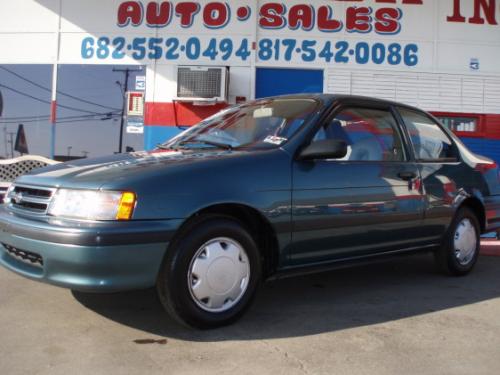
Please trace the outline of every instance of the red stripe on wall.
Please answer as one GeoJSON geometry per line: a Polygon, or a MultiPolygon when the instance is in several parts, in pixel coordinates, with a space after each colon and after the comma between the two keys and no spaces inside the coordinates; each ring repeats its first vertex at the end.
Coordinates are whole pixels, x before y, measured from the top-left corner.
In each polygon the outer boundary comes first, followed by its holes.
{"type": "Polygon", "coordinates": [[[485,115],[484,118],[484,123],[485,127],[484,128],[484,132],[485,138],[494,139],[500,139],[500,115],[485,115]]]}
{"type": "Polygon", "coordinates": [[[432,111],[431,113],[436,116],[464,117],[472,117],[478,119],[478,128],[476,132],[455,132],[459,137],[470,138],[475,138],[496,140],[500,140],[500,114],[485,114],[469,113],[447,112],[440,112],[432,111]]]}
{"type": "Polygon", "coordinates": [[[191,103],[182,103],[178,102],[172,103],[154,103],[150,102],[145,104],[145,125],[150,126],[191,126],[227,107],[227,103],[220,103],[212,105],[194,105],[191,103]]]}
{"type": "Polygon", "coordinates": [[[57,103],[54,99],[51,103],[51,113],[50,120],[52,124],[55,124],[57,120],[57,103]]]}

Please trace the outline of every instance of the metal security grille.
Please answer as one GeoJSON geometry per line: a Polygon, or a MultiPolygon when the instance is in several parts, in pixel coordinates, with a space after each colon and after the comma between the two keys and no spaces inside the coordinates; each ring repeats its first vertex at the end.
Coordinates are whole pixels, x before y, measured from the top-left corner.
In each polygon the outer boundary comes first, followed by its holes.
{"type": "Polygon", "coordinates": [[[200,69],[184,68],[178,68],[178,83],[177,96],[180,98],[215,98],[221,96],[222,80],[222,73],[221,69],[217,69],[209,68],[201,70],[200,69]]]}
{"type": "Polygon", "coordinates": [[[492,76],[473,76],[460,74],[416,73],[400,73],[363,70],[357,71],[344,71],[337,69],[328,69],[327,74],[327,82],[325,92],[330,93],[369,96],[396,101],[423,108],[428,111],[439,111],[469,113],[500,113],[500,78],[492,76]]]}

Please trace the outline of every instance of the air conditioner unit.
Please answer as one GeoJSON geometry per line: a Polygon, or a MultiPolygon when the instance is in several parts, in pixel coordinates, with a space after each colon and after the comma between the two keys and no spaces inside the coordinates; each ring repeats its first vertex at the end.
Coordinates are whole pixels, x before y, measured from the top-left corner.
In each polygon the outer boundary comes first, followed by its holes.
{"type": "Polygon", "coordinates": [[[229,79],[229,71],[227,67],[191,66],[178,66],[177,75],[177,101],[203,103],[207,104],[221,102],[227,102],[229,79]]]}

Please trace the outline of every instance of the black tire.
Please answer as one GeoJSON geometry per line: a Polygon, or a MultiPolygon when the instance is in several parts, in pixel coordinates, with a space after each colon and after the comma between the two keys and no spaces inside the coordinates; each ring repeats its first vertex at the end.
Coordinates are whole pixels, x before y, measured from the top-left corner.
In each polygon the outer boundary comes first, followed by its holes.
{"type": "Polygon", "coordinates": [[[462,207],[457,212],[445,236],[441,248],[435,254],[436,263],[442,271],[446,274],[454,276],[464,276],[471,272],[477,262],[480,251],[480,224],[474,212],[470,209],[466,207],[462,207]],[[459,259],[455,243],[455,239],[460,226],[469,226],[470,222],[469,230],[475,232],[469,232],[475,239],[475,246],[469,246],[475,249],[463,259],[459,259]]]}
{"type": "Polygon", "coordinates": [[[170,246],[163,262],[157,282],[157,289],[160,300],[166,311],[179,322],[194,328],[207,329],[228,325],[239,319],[250,305],[261,278],[261,264],[259,252],[254,240],[244,226],[236,220],[225,216],[207,215],[196,219],[186,227],[175,241],[170,246]],[[196,300],[191,288],[188,284],[192,266],[202,247],[211,240],[225,238],[231,240],[240,245],[246,254],[249,266],[249,279],[246,283],[246,289],[237,301],[229,301],[236,304],[224,311],[220,312],[205,311],[201,302],[196,300]]]}

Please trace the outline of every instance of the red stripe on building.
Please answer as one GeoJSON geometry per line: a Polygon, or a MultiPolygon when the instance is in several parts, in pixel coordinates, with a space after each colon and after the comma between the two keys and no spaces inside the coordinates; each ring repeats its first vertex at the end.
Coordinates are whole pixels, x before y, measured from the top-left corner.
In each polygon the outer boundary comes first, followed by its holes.
{"type": "Polygon", "coordinates": [[[150,102],[145,104],[145,125],[150,126],[191,126],[227,107],[227,103],[220,103],[212,105],[195,105],[191,103],[180,102],[170,103],[154,103],[150,102]]]}
{"type": "Polygon", "coordinates": [[[50,119],[51,123],[55,124],[57,120],[57,100],[56,102],[55,100],[51,102],[51,114],[50,119]]]}
{"type": "Polygon", "coordinates": [[[482,240],[481,243],[481,253],[482,255],[491,256],[500,256],[500,241],[496,240],[482,240]]]}
{"type": "Polygon", "coordinates": [[[468,113],[448,112],[432,111],[433,116],[458,117],[475,118],[477,121],[477,128],[475,132],[455,131],[455,132],[459,137],[472,138],[481,138],[493,140],[500,140],[500,114],[486,114],[468,113]]]}

